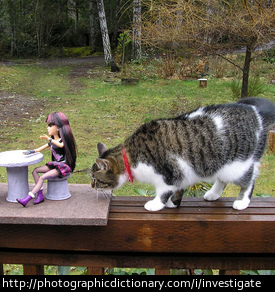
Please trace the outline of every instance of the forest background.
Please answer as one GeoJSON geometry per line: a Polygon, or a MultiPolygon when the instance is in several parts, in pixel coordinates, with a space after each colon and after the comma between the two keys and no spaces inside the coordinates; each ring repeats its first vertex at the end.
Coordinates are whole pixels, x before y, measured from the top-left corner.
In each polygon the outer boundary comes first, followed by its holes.
{"type": "MultiPolygon", "coordinates": [[[[21,57],[19,58],[34,57],[42,58],[49,57],[65,57],[67,53],[62,50],[66,47],[88,47],[91,49],[85,53],[86,55],[98,52],[103,52],[102,32],[100,23],[106,20],[106,25],[108,28],[108,37],[110,40],[110,45],[112,49],[116,48],[119,34],[132,26],[133,18],[133,1],[125,0],[83,0],[0,0],[0,57],[21,57]]],[[[142,1],[138,1],[140,6],[142,1]]]]}
{"type": "Polygon", "coordinates": [[[274,0],[195,0],[97,0],[0,0],[0,57],[10,56],[25,57],[35,56],[39,58],[70,56],[77,54],[81,56],[89,55],[103,49],[105,58],[105,64],[109,65],[112,60],[112,51],[116,50],[117,62],[125,62],[126,46],[131,43],[132,49],[128,57],[139,61],[142,56],[142,51],[154,49],[159,53],[165,52],[177,57],[190,52],[206,56],[217,55],[238,67],[243,73],[241,93],[241,97],[248,96],[248,87],[250,67],[253,53],[258,49],[274,45],[275,9],[274,0]],[[242,48],[245,52],[245,59],[241,67],[232,60],[223,54],[233,52],[242,48]],[[86,50],[71,50],[67,47],[86,47],[86,50]]]}

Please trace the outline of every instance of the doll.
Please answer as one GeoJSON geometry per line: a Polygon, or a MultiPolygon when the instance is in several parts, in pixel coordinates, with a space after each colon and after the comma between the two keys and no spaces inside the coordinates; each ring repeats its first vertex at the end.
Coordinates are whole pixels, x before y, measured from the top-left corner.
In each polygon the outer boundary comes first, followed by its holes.
{"type": "Polygon", "coordinates": [[[16,200],[21,204],[24,208],[33,197],[34,199],[37,192],[37,197],[33,203],[38,204],[44,201],[43,190],[43,184],[44,180],[55,177],[64,177],[73,171],[75,167],[76,157],[76,146],[75,142],[69,123],[68,119],[64,113],[60,112],[54,112],[47,117],[46,122],[48,125],[47,132],[48,130],[48,135],[43,135],[39,137],[49,142],[39,148],[33,150],[29,150],[23,153],[26,155],[42,151],[50,147],[52,152],[52,161],[47,163],[43,166],[35,168],[32,174],[34,178],[35,182],[35,187],[28,194],[25,198],[16,200]],[[39,177],[39,173],[44,174],[39,177]]]}

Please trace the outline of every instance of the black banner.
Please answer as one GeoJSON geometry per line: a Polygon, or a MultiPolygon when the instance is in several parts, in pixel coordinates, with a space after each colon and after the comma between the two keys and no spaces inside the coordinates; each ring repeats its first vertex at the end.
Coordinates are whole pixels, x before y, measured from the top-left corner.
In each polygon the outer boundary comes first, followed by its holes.
{"type": "Polygon", "coordinates": [[[50,291],[48,290],[55,291],[62,289],[65,291],[91,291],[95,289],[117,288],[121,289],[125,288],[130,289],[143,289],[141,288],[153,289],[156,291],[162,291],[173,288],[184,289],[184,291],[211,289],[230,289],[233,291],[242,291],[254,289],[269,289],[274,279],[274,276],[2,276],[0,282],[4,291],[50,291]]]}

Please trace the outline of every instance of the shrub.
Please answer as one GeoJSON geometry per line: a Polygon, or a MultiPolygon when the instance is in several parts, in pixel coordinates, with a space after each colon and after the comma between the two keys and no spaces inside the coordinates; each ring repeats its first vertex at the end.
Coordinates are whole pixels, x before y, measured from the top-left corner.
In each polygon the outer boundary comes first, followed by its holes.
{"type": "MultiPolygon", "coordinates": [[[[261,94],[265,91],[265,83],[261,80],[259,76],[254,76],[250,78],[249,77],[248,90],[248,97],[257,96],[261,94]]],[[[232,93],[234,98],[239,99],[241,96],[241,90],[242,84],[241,80],[236,80],[236,79],[232,81],[231,86],[232,93]]]]}
{"type": "Polygon", "coordinates": [[[74,47],[70,48],[63,48],[64,53],[66,57],[85,57],[91,55],[92,53],[91,47],[74,47]]]}
{"type": "Polygon", "coordinates": [[[265,50],[265,54],[263,58],[261,59],[264,61],[268,63],[272,63],[271,64],[275,63],[275,48],[271,48],[273,49],[270,49],[266,51],[265,50]]]}

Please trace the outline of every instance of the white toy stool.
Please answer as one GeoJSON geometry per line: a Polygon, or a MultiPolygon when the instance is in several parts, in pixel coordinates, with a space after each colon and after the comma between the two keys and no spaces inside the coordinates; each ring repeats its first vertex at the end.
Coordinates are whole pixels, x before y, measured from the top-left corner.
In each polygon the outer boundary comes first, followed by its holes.
{"type": "Polygon", "coordinates": [[[64,200],[70,198],[71,196],[70,191],[69,193],[68,183],[67,179],[72,175],[70,174],[63,178],[57,177],[49,179],[48,178],[47,189],[47,193],[45,196],[47,199],[52,200],[64,200]]]}

